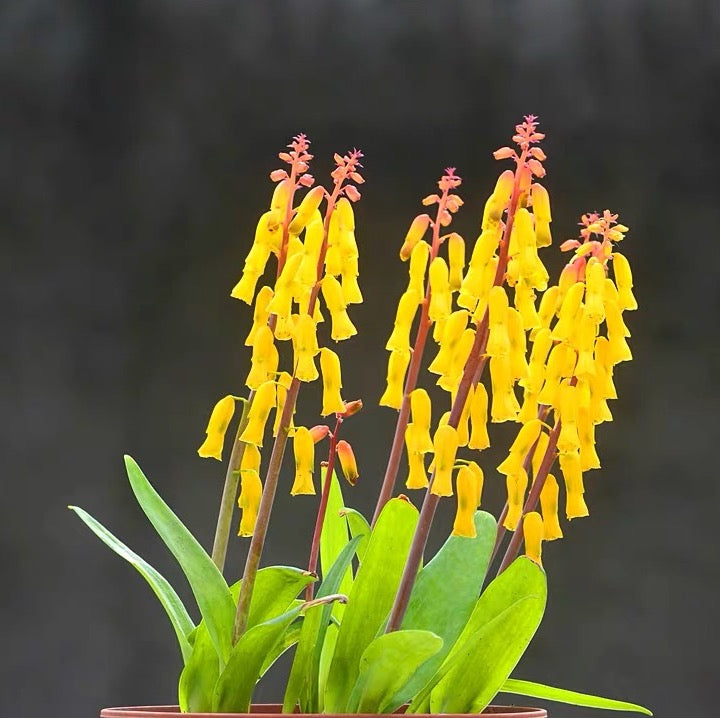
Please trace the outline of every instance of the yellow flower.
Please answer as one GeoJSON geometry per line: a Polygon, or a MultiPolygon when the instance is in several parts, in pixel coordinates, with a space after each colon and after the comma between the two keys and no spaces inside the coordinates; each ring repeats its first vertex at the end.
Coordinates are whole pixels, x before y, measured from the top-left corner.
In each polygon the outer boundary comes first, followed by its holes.
{"type": "Polygon", "coordinates": [[[528,330],[540,327],[540,319],[537,311],[535,307],[535,301],[536,297],[534,289],[523,279],[516,284],[514,296],[514,306],[519,311],[522,318],[523,327],[528,330]]]}
{"type": "Polygon", "coordinates": [[[314,442],[311,433],[307,427],[301,426],[296,428],[295,434],[293,440],[293,444],[295,460],[295,477],[291,492],[292,497],[299,494],[310,495],[315,495],[315,488],[313,482],[314,460],[314,442]]]}
{"type": "Polygon", "coordinates": [[[515,474],[507,475],[506,479],[507,493],[507,500],[508,510],[503,525],[508,530],[515,531],[522,516],[523,507],[528,483],[528,479],[527,472],[522,468],[515,474]]]}
{"type": "Polygon", "coordinates": [[[276,184],[271,200],[271,209],[278,217],[284,217],[285,215],[290,195],[291,185],[289,179],[285,179],[276,184]]]}
{"type": "Polygon", "coordinates": [[[241,489],[238,501],[238,505],[242,512],[238,535],[244,537],[248,537],[253,535],[262,494],[263,489],[261,480],[257,471],[253,470],[241,471],[240,475],[241,483],[241,489]]]}
{"type": "Polygon", "coordinates": [[[575,324],[576,318],[580,309],[585,289],[584,282],[575,282],[567,291],[561,305],[559,313],[559,319],[552,331],[552,338],[557,341],[567,342],[572,334],[575,324]]]}
{"type": "Polygon", "coordinates": [[[471,328],[466,328],[462,334],[455,350],[447,373],[442,375],[436,383],[445,390],[451,393],[456,390],[461,379],[464,368],[468,360],[475,341],[475,330],[471,328]]]}
{"type": "Polygon", "coordinates": [[[489,359],[492,391],[491,420],[496,423],[507,421],[513,421],[517,418],[520,408],[514,392],[509,356],[494,356],[489,359]]]}
{"type": "Polygon", "coordinates": [[[235,410],[235,400],[233,396],[229,395],[218,401],[212,411],[206,430],[206,438],[202,445],[198,448],[198,456],[205,458],[215,458],[218,460],[222,460],[222,451],[226,432],[235,410]]]}
{"type": "Polygon", "coordinates": [[[579,377],[584,377],[595,374],[594,347],[598,329],[598,325],[590,315],[586,305],[581,311],[575,337],[573,343],[578,352],[578,357],[577,364],[574,374],[579,377]]]}
{"type": "Polygon", "coordinates": [[[269,380],[261,384],[256,391],[255,395],[248,411],[248,423],[240,438],[241,441],[261,447],[265,428],[270,412],[275,405],[276,397],[275,381],[269,380]]]}
{"type": "Polygon", "coordinates": [[[282,271],[275,284],[275,293],[268,306],[268,310],[271,314],[275,314],[279,317],[286,318],[290,316],[293,296],[296,288],[297,277],[303,257],[302,249],[291,254],[289,253],[282,271]]]}
{"type": "Polygon", "coordinates": [[[566,344],[556,344],[550,352],[545,371],[545,380],[539,395],[538,400],[541,404],[556,406],[558,402],[558,397],[560,385],[562,378],[571,376],[573,372],[575,364],[575,351],[566,344]]]}
{"type": "Polygon", "coordinates": [[[342,289],[340,284],[336,278],[329,274],[324,277],[321,283],[322,291],[325,302],[330,313],[332,322],[331,333],[332,340],[340,341],[357,334],[357,330],[350,320],[346,310],[346,303],[342,293],[342,289]]]}
{"type": "Polygon", "coordinates": [[[535,219],[535,229],[537,240],[537,246],[540,248],[552,245],[552,239],[549,225],[552,220],[548,193],[546,189],[537,183],[533,183],[531,189],[531,193],[533,212],[535,219]]]}
{"type": "Polygon", "coordinates": [[[295,375],[300,381],[309,382],[314,381],[319,375],[314,360],[319,351],[317,340],[315,323],[309,315],[305,314],[299,316],[296,320],[292,335],[294,358],[295,375]]]}
{"type": "Polygon", "coordinates": [[[474,461],[470,461],[467,466],[472,471],[475,477],[477,493],[475,506],[479,507],[481,504],[484,481],[484,476],[483,471],[479,465],[474,461]]]}
{"type": "Polygon", "coordinates": [[[507,320],[509,304],[507,296],[502,286],[495,286],[490,290],[489,297],[489,336],[487,344],[486,354],[491,357],[507,357],[509,353],[510,345],[508,334],[507,320]]]}
{"type": "Polygon", "coordinates": [[[532,462],[532,467],[533,475],[537,476],[538,474],[548,448],[549,442],[549,435],[542,430],[537,439],[535,450],[533,453],[532,462]]]}
{"type": "Polygon", "coordinates": [[[449,284],[449,272],[448,267],[444,259],[440,257],[435,257],[430,264],[429,271],[429,278],[431,293],[428,315],[432,322],[437,322],[449,316],[451,312],[451,296],[449,284]]]}
{"type": "Polygon", "coordinates": [[[417,293],[418,297],[425,297],[425,276],[431,250],[430,246],[424,241],[420,241],[414,248],[410,256],[409,269],[409,282],[408,289],[414,289],[417,293]]]}
{"type": "Polygon", "coordinates": [[[421,388],[417,388],[410,393],[411,418],[417,433],[417,440],[414,450],[424,453],[433,451],[433,444],[430,432],[432,407],[430,398],[426,390],[421,388]]]}
{"type": "Polygon", "coordinates": [[[559,417],[561,424],[558,442],[558,450],[561,454],[578,451],[580,447],[577,424],[578,406],[578,389],[566,380],[561,383],[559,391],[559,417]]]}
{"type": "MultiPolygon", "coordinates": [[[[424,429],[413,422],[407,424],[405,435],[405,442],[408,458],[409,471],[406,486],[409,489],[417,489],[426,488],[429,483],[424,460],[424,453],[428,453],[427,444],[425,444],[424,429]]],[[[430,451],[432,451],[432,442],[430,445],[430,451]]]]}
{"type": "Polygon", "coordinates": [[[585,295],[585,311],[597,325],[605,318],[605,312],[603,300],[606,276],[603,264],[593,257],[587,264],[585,279],[586,284],[585,295]]]}
{"type": "MultiPolygon", "coordinates": [[[[275,418],[273,428],[273,438],[278,435],[281,420],[286,400],[287,394],[292,382],[292,376],[287,372],[280,372],[277,378],[276,385],[276,407],[275,418]]],[[[295,429],[292,416],[295,414],[295,407],[293,409],[288,430],[288,436],[294,435],[295,429]]]]}
{"type": "MultiPolygon", "coordinates": [[[[544,328],[549,328],[551,322],[557,310],[560,300],[560,290],[558,286],[552,286],[545,291],[540,302],[538,313],[540,321],[540,326],[544,328]]],[[[533,339],[535,335],[531,335],[533,339]]]]}
{"type": "Polygon", "coordinates": [[[385,347],[388,351],[395,350],[410,350],[410,333],[415,316],[421,297],[419,297],[415,289],[408,289],[403,294],[399,301],[393,331],[385,347]]]}
{"type": "Polygon", "coordinates": [[[323,405],[321,415],[325,416],[332,413],[340,413],[344,411],[345,407],[339,391],[342,387],[340,359],[337,354],[331,350],[323,347],[320,351],[320,365],[322,373],[323,383],[323,405]]]}
{"type": "Polygon", "coordinates": [[[428,367],[428,371],[442,376],[450,373],[452,361],[463,333],[467,326],[468,316],[467,310],[457,310],[449,315],[444,323],[440,340],[440,347],[437,355],[428,367]]]}
{"type": "MultiPolygon", "coordinates": [[[[458,439],[458,445],[461,447],[467,446],[469,442],[470,434],[469,420],[470,416],[470,409],[474,393],[474,389],[471,384],[468,392],[457,427],[458,439]]],[[[451,404],[455,403],[458,385],[453,385],[451,392],[451,404]]]]}
{"type": "Polygon", "coordinates": [[[544,532],[544,539],[548,541],[562,538],[563,534],[559,523],[558,512],[558,503],[559,489],[557,481],[553,474],[548,474],[540,494],[540,500],[542,513],[544,532]]]}
{"type": "Polygon", "coordinates": [[[471,430],[467,448],[481,450],[489,447],[490,443],[487,428],[487,419],[488,397],[485,387],[482,383],[478,383],[475,388],[470,405],[470,418],[471,430]]]}
{"type": "Polygon", "coordinates": [[[580,459],[582,471],[600,468],[600,461],[595,448],[595,425],[592,420],[589,407],[578,407],[578,421],[577,425],[578,429],[580,448],[580,459]]]}
{"type": "Polygon", "coordinates": [[[516,438],[510,448],[508,457],[497,467],[497,471],[502,474],[509,475],[515,475],[522,469],[525,458],[532,448],[540,433],[542,428],[542,423],[540,419],[534,418],[521,427],[516,438]]]}
{"type": "Polygon", "coordinates": [[[536,394],[540,392],[545,378],[545,363],[553,344],[550,329],[543,327],[537,331],[533,340],[533,347],[531,351],[527,377],[519,381],[520,385],[525,386],[529,392],[536,394]]]}
{"type": "Polygon", "coordinates": [[[463,280],[463,272],[465,265],[465,243],[463,237],[456,233],[452,233],[447,240],[448,244],[449,278],[450,291],[459,291],[463,280]]]}
{"type": "Polygon", "coordinates": [[[395,350],[390,353],[388,365],[387,380],[386,390],[380,399],[379,404],[383,406],[388,406],[399,410],[402,403],[404,394],[404,384],[405,376],[411,355],[410,351],[404,350],[395,350]]]}
{"type": "Polygon", "coordinates": [[[514,173],[510,170],[506,170],[499,176],[494,190],[485,205],[482,222],[482,230],[499,224],[499,223],[511,197],[515,179],[514,173]]]}
{"type": "Polygon", "coordinates": [[[337,444],[336,449],[342,472],[345,478],[351,486],[355,485],[359,476],[357,465],[354,453],[350,444],[344,440],[340,440],[337,444]]]}
{"type": "Polygon", "coordinates": [[[542,543],[545,537],[544,530],[543,519],[539,513],[535,512],[528,512],[523,519],[523,533],[525,545],[525,555],[532,560],[541,565],[542,565],[541,556],[542,543]]]}
{"type": "Polygon", "coordinates": [[[271,210],[263,214],[258,223],[253,244],[245,260],[242,277],[232,291],[230,295],[251,305],[253,298],[256,284],[259,277],[264,273],[267,261],[276,241],[276,237],[282,234],[281,227],[277,219],[277,213],[271,210]]]}
{"type": "Polygon", "coordinates": [[[508,307],[506,323],[509,343],[509,355],[512,375],[514,379],[525,379],[528,374],[528,363],[526,359],[526,338],[521,315],[515,308],[508,307]]]}
{"type": "Polygon", "coordinates": [[[455,459],[458,446],[458,438],[456,429],[446,423],[438,427],[434,436],[434,462],[435,476],[430,489],[431,493],[440,496],[453,496],[452,483],[452,471],[455,463],[455,459]]]}
{"type": "Polygon", "coordinates": [[[407,261],[411,256],[415,248],[423,238],[430,224],[431,219],[428,214],[421,214],[414,219],[407,233],[403,244],[400,250],[400,257],[402,261],[407,261]]]}
{"type": "Polygon", "coordinates": [[[587,516],[589,513],[584,500],[584,487],[580,459],[578,450],[576,452],[560,454],[559,458],[560,466],[564,479],[566,491],[566,515],[569,520],[574,518],[587,516]]]}
{"type": "Polygon", "coordinates": [[[305,195],[297,209],[294,217],[290,223],[288,230],[291,234],[299,235],[308,223],[319,206],[326,192],[322,186],[316,186],[305,195]]]}
{"type": "Polygon", "coordinates": [[[267,324],[257,330],[254,341],[251,360],[251,369],[245,383],[249,388],[255,390],[264,382],[273,377],[277,370],[279,361],[279,357],[277,349],[274,344],[272,331],[267,324]]]}
{"type": "Polygon", "coordinates": [[[636,310],[638,306],[632,291],[633,284],[632,275],[629,263],[625,256],[617,252],[613,252],[612,255],[614,274],[618,290],[620,306],[621,310],[636,310]]]}
{"type": "Polygon", "coordinates": [[[467,272],[463,280],[457,302],[460,306],[474,311],[478,300],[485,293],[485,271],[493,256],[498,246],[501,234],[499,225],[491,229],[484,230],[475,242],[467,272]]]}
{"type": "Polygon", "coordinates": [[[475,538],[477,534],[474,522],[474,515],[477,504],[478,489],[477,484],[477,475],[468,466],[464,466],[459,469],[456,479],[457,497],[457,509],[452,531],[452,535],[471,538],[475,538]]]}

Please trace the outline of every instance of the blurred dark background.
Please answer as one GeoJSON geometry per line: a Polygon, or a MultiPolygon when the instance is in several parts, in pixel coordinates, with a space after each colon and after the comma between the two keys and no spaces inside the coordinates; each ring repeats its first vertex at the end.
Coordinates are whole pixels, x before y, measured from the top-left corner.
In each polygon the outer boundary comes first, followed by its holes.
{"type": "MultiPolygon", "coordinates": [[[[559,241],[574,235],[580,212],[611,207],[632,230],[623,247],[634,268],[640,311],[628,316],[636,361],[618,366],[615,421],[598,429],[603,469],[587,476],[590,518],[567,525],[566,540],[545,547],[551,592],[546,620],[515,675],[648,704],[660,715],[707,710],[717,701],[718,481],[716,476],[720,235],[720,5],[717,1],[475,0],[464,2],[107,0],[7,0],[0,5],[0,148],[3,329],[0,536],[3,632],[0,715],[92,717],[101,706],[174,702],[179,659],[167,619],[140,576],[98,542],[64,506],[79,503],[162,571],[189,598],[181,575],[133,500],[122,467],[122,453],[133,453],[160,491],[206,546],[210,546],[224,467],[196,456],[210,406],[225,392],[240,393],[249,353],[241,344],[251,321],[248,308],[227,295],[238,278],[257,218],[268,205],[276,154],[297,131],[313,139],[315,176],[324,182],[335,152],[358,146],[364,151],[367,183],[356,211],[365,303],[352,312],[361,334],[341,347],[347,396],[364,398],[367,409],[346,427],[361,464],[362,479],[347,502],[369,511],[384,467],[395,413],[375,405],[385,383],[384,345],[406,274],[396,255],[407,226],[446,165],[457,166],[466,203],[454,227],[472,240],[499,167],[490,157],[525,113],[541,116],[556,243],[544,256],[551,267],[560,267],[559,241]]],[[[278,502],[264,561],[303,564],[315,499],[290,498],[284,489],[278,502]]],[[[502,482],[486,456],[489,509],[498,512],[502,482]]],[[[301,417],[313,422],[320,405],[316,388],[301,400],[301,417]]],[[[259,689],[259,699],[280,698],[279,670],[259,689]]],[[[228,565],[233,580],[241,569],[243,545],[235,540],[228,565]]],[[[553,718],[588,715],[592,712],[558,706],[553,718]]],[[[433,546],[445,537],[448,515],[442,516],[433,546]]]]}

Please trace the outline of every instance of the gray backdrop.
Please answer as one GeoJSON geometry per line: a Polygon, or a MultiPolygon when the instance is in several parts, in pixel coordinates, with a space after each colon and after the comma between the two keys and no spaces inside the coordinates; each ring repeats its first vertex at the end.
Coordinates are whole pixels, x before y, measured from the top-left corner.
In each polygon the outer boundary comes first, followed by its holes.
{"type": "MultiPolygon", "coordinates": [[[[122,452],[133,453],[163,495],[209,547],[223,469],[196,456],[208,410],[218,395],[240,391],[249,353],[241,344],[251,319],[247,307],[227,297],[239,274],[257,217],[268,202],[275,153],[299,130],[310,134],[319,179],[331,168],[332,153],[357,146],[364,150],[367,182],[357,216],[364,304],[352,313],[362,333],[341,347],[347,395],[363,397],[368,409],[346,426],[363,474],[348,503],[370,510],[387,454],[394,412],[375,406],[384,383],[384,343],[406,275],[396,256],[406,227],[445,166],[457,165],[466,204],[455,227],[473,239],[483,203],[499,169],[489,153],[508,140],[515,122],[526,112],[541,116],[557,240],[572,236],[581,211],[612,207],[632,229],[624,248],[635,269],[640,311],[629,317],[636,362],[618,367],[616,421],[598,430],[603,469],[588,476],[589,519],[572,522],[564,540],[545,549],[551,594],[546,618],[517,675],[649,704],[660,715],[711,708],[715,696],[717,567],[718,315],[720,108],[720,3],[707,1],[474,0],[465,2],[320,2],[5,0],[0,7],[1,290],[6,320],[1,358],[3,499],[0,503],[0,550],[4,631],[0,715],[90,717],[103,705],[174,702],[179,658],[166,618],[139,575],[104,548],[64,507],[72,503],[87,508],[159,568],[189,597],[175,565],[136,507],[123,474],[122,452]]],[[[285,474],[264,561],[303,564],[315,499],[288,497],[289,472],[285,474]]],[[[489,456],[487,506],[499,510],[502,483],[489,456]]],[[[320,403],[314,388],[303,399],[300,420],[313,421],[320,403]]],[[[282,664],[258,692],[261,699],[278,698],[282,664]]],[[[233,579],[241,568],[243,544],[236,540],[228,564],[233,579]]],[[[432,539],[436,547],[448,530],[449,505],[432,539]]],[[[590,715],[590,711],[556,707],[553,717],[590,715]]],[[[559,268],[557,245],[544,255],[559,268]]]]}

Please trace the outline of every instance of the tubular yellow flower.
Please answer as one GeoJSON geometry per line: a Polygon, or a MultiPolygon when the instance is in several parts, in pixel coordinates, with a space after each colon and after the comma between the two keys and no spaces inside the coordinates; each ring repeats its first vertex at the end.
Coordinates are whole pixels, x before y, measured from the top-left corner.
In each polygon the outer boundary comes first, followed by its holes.
{"type": "Polygon", "coordinates": [[[323,219],[319,212],[315,211],[305,229],[305,240],[303,244],[302,254],[303,254],[297,277],[298,282],[306,288],[306,291],[311,289],[317,280],[318,263],[324,237],[323,219]]]}
{"type": "MultiPolygon", "coordinates": [[[[288,391],[292,382],[292,376],[287,372],[280,372],[277,378],[276,385],[276,410],[272,436],[276,437],[278,433],[281,419],[288,391]]],[[[295,430],[293,420],[291,415],[291,420],[288,429],[288,435],[293,437],[295,430]]],[[[294,417],[295,411],[294,408],[292,414],[294,417]]]]}
{"type": "Polygon", "coordinates": [[[431,219],[428,214],[419,214],[413,221],[407,233],[400,251],[400,257],[402,261],[407,261],[411,256],[414,249],[423,238],[430,224],[431,219]]]}
{"type": "Polygon", "coordinates": [[[537,439],[537,443],[532,458],[532,467],[533,475],[537,476],[539,470],[548,448],[549,442],[549,435],[542,430],[537,439]]]}
{"type": "Polygon", "coordinates": [[[552,406],[556,406],[558,402],[558,396],[561,379],[572,375],[574,369],[576,356],[574,350],[565,344],[556,344],[550,352],[547,362],[545,373],[545,381],[538,397],[540,403],[552,406]]]}
{"type": "Polygon", "coordinates": [[[585,279],[586,284],[585,295],[585,311],[597,325],[605,318],[605,312],[603,298],[604,294],[606,274],[603,264],[593,257],[587,264],[585,279]]]}
{"type": "Polygon", "coordinates": [[[358,304],[363,303],[364,299],[357,279],[358,275],[357,264],[357,260],[352,260],[343,265],[343,271],[341,274],[341,287],[346,304],[358,304]]]}
{"type": "Polygon", "coordinates": [[[433,444],[430,432],[432,407],[430,398],[426,390],[421,388],[417,388],[410,393],[411,419],[417,433],[417,441],[414,450],[424,453],[433,451],[433,444]]]}
{"type": "Polygon", "coordinates": [[[296,320],[298,316],[297,314],[293,315],[290,315],[286,317],[278,316],[277,318],[275,330],[275,340],[282,341],[290,340],[292,337],[296,320]]]}
{"type": "Polygon", "coordinates": [[[535,219],[535,229],[537,240],[537,246],[540,248],[550,246],[552,242],[549,224],[552,220],[550,208],[549,196],[547,190],[541,185],[534,183],[531,188],[531,193],[533,212],[535,219]]]}
{"type": "MultiPolygon", "coordinates": [[[[427,445],[425,442],[424,429],[413,422],[407,425],[405,433],[405,442],[408,458],[409,471],[406,486],[409,489],[417,489],[426,488],[429,482],[424,461],[424,453],[428,453],[427,445]]],[[[432,442],[429,450],[432,451],[432,442]]]]}
{"type": "Polygon", "coordinates": [[[298,316],[292,334],[294,354],[294,374],[300,381],[307,382],[315,381],[319,375],[313,358],[320,352],[317,341],[315,321],[308,314],[298,316]]]}
{"type": "Polygon", "coordinates": [[[351,321],[346,310],[346,304],[342,294],[342,289],[340,284],[336,278],[331,275],[326,275],[321,283],[322,291],[328,310],[330,311],[332,323],[331,334],[332,339],[336,341],[341,341],[357,334],[357,330],[351,321]]]}
{"type": "Polygon", "coordinates": [[[604,398],[609,399],[617,399],[617,394],[613,379],[613,365],[611,359],[609,343],[606,337],[601,336],[596,339],[595,346],[595,365],[596,369],[595,376],[597,380],[596,386],[600,395],[604,398]]]}
{"type": "Polygon", "coordinates": [[[315,488],[313,482],[314,460],[314,442],[308,427],[300,426],[296,430],[293,442],[296,469],[294,482],[291,491],[292,497],[299,494],[310,495],[315,495],[315,488]]]}
{"type": "Polygon", "coordinates": [[[549,328],[551,322],[558,308],[560,301],[560,290],[558,286],[552,286],[545,291],[540,302],[538,313],[540,321],[540,326],[544,328],[549,328]]]}
{"type": "Polygon", "coordinates": [[[549,541],[562,538],[563,534],[559,523],[558,512],[558,504],[559,490],[558,483],[553,474],[548,474],[540,494],[540,499],[542,514],[545,540],[549,541]]]}
{"type": "Polygon", "coordinates": [[[461,379],[464,367],[467,362],[475,340],[475,330],[471,328],[466,328],[461,336],[456,349],[453,354],[448,372],[440,377],[436,383],[448,392],[453,392],[458,385],[461,379]]]}
{"type": "Polygon", "coordinates": [[[508,333],[507,321],[509,305],[507,296],[502,286],[495,286],[490,290],[489,297],[489,336],[487,344],[486,354],[491,357],[507,357],[510,350],[510,343],[508,333]]]}
{"type": "Polygon", "coordinates": [[[399,409],[402,403],[404,394],[404,386],[405,374],[407,370],[411,355],[410,351],[399,350],[395,350],[390,353],[388,365],[387,380],[387,384],[386,389],[379,402],[381,406],[388,406],[392,408],[399,409]]]}
{"type": "Polygon", "coordinates": [[[322,186],[316,186],[306,194],[297,208],[296,213],[289,225],[288,229],[291,234],[299,235],[308,223],[319,206],[326,192],[322,186]]]}
{"type": "Polygon", "coordinates": [[[490,443],[487,428],[487,420],[488,396],[485,387],[482,383],[478,383],[475,388],[470,405],[470,418],[471,430],[467,448],[478,450],[482,450],[489,447],[490,443]]]}
{"type": "Polygon", "coordinates": [[[567,291],[560,308],[558,321],[552,331],[552,338],[557,341],[567,342],[573,331],[576,318],[580,309],[585,289],[584,282],[575,282],[567,291]]]}
{"type": "Polygon", "coordinates": [[[484,281],[485,269],[490,262],[498,246],[500,238],[499,226],[492,229],[484,230],[478,238],[474,246],[467,272],[463,280],[458,298],[458,305],[473,311],[478,300],[484,292],[484,281]]]}
{"type": "Polygon", "coordinates": [[[222,460],[222,453],[226,431],[234,414],[235,408],[235,400],[233,396],[227,395],[217,402],[212,411],[206,430],[206,438],[202,445],[198,448],[198,455],[203,458],[214,458],[218,460],[222,460]]]}
{"type": "Polygon", "coordinates": [[[420,299],[415,289],[407,289],[400,298],[398,305],[393,331],[387,343],[385,348],[390,351],[395,350],[410,350],[410,333],[412,326],[418,307],[420,299]]]}
{"type": "Polygon", "coordinates": [[[279,217],[284,217],[289,199],[290,195],[291,185],[289,179],[285,179],[276,184],[272,197],[270,206],[272,211],[279,217]]]}
{"type": "Polygon", "coordinates": [[[521,315],[515,308],[508,307],[506,324],[509,343],[509,355],[512,375],[514,379],[523,379],[527,378],[529,368],[526,358],[527,347],[526,346],[526,338],[521,315]]]}
{"type": "Polygon", "coordinates": [[[434,436],[434,464],[435,476],[430,491],[437,496],[453,496],[452,483],[452,472],[458,447],[458,438],[456,429],[446,423],[438,427],[434,436]]]}
{"type": "Polygon", "coordinates": [[[245,383],[249,388],[255,390],[264,382],[273,377],[277,371],[279,360],[278,351],[274,344],[274,339],[272,331],[268,325],[264,325],[257,330],[255,337],[251,359],[251,368],[245,383]]]}
{"type": "Polygon", "coordinates": [[[529,392],[534,394],[539,393],[542,387],[545,376],[545,363],[553,344],[550,330],[544,326],[536,334],[533,341],[533,347],[531,351],[527,377],[519,381],[520,385],[525,386],[529,392]]]}
{"type": "Polygon", "coordinates": [[[538,413],[539,404],[538,400],[539,392],[531,392],[526,388],[523,389],[523,400],[517,419],[520,423],[524,424],[536,417],[538,413]]]}
{"type": "Polygon", "coordinates": [[[435,358],[428,368],[431,373],[442,375],[448,374],[450,372],[452,361],[458,345],[467,326],[468,316],[467,310],[457,310],[449,315],[443,326],[440,342],[440,348],[435,358]]]}
{"type": "Polygon", "coordinates": [[[336,447],[337,454],[343,474],[345,478],[351,486],[355,485],[359,476],[357,465],[354,453],[350,444],[344,440],[339,440],[336,447]]]}
{"type": "Polygon", "coordinates": [[[303,251],[296,251],[293,255],[289,254],[282,271],[276,282],[275,289],[275,293],[268,306],[268,310],[271,314],[275,314],[279,317],[286,318],[290,316],[293,296],[295,289],[296,279],[303,257],[303,251]]]}
{"type": "Polygon", "coordinates": [[[414,248],[410,256],[410,260],[408,269],[409,273],[409,282],[408,289],[414,289],[421,301],[425,294],[425,277],[431,249],[427,242],[421,240],[414,248]]]}
{"type": "Polygon", "coordinates": [[[261,455],[259,449],[255,446],[251,444],[246,444],[244,448],[243,455],[241,460],[240,469],[242,471],[255,471],[259,474],[261,462],[261,455]]]}
{"type": "Polygon", "coordinates": [[[581,471],[600,468],[601,464],[595,448],[595,426],[592,420],[589,408],[583,407],[578,407],[578,430],[580,446],[580,453],[581,471]]]}
{"type": "Polygon", "coordinates": [[[253,400],[248,411],[248,423],[240,438],[243,442],[257,446],[262,447],[263,436],[265,428],[270,412],[275,405],[276,397],[276,387],[274,381],[270,380],[260,385],[256,392],[253,400]]]}
{"type": "Polygon", "coordinates": [[[590,315],[586,306],[581,310],[577,326],[576,335],[573,343],[578,352],[578,358],[575,373],[578,377],[584,377],[595,374],[594,347],[598,329],[598,325],[590,315]]]}
{"type": "Polygon", "coordinates": [[[444,259],[440,257],[435,257],[430,264],[429,271],[429,278],[431,293],[430,303],[428,311],[429,318],[434,322],[439,321],[449,316],[451,312],[451,296],[449,284],[449,272],[448,267],[444,259]]]}
{"type": "Polygon", "coordinates": [[[612,255],[614,274],[618,290],[621,310],[636,310],[638,306],[632,291],[633,284],[632,275],[629,263],[625,256],[617,252],[613,252],[612,255]]]}
{"type": "Polygon", "coordinates": [[[273,290],[268,286],[263,286],[259,291],[256,297],[253,315],[253,323],[250,331],[244,342],[245,346],[253,346],[257,331],[263,326],[267,324],[269,317],[268,305],[274,294],[273,290]]]}
{"type": "Polygon", "coordinates": [[[584,487],[580,460],[579,451],[570,453],[560,454],[559,458],[560,466],[564,479],[566,491],[566,515],[569,520],[574,518],[587,516],[589,513],[584,500],[584,487]]]}
{"type": "Polygon", "coordinates": [[[526,514],[523,519],[523,533],[525,545],[525,555],[536,563],[542,565],[541,557],[542,543],[545,537],[543,519],[539,513],[533,511],[526,514]]]}
{"type": "Polygon", "coordinates": [[[505,170],[498,178],[495,188],[485,205],[482,223],[483,230],[499,223],[502,217],[503,212],[508,204],[513,189],[515,177],[511,170],[505,170]]]}
{"type": "Polygon", "coordinates": [[[521,470],[526,456],[530,451],[533,445],[537,439],[542,429],[542,423],[540,419],[534,418],[522,426],[518,434],[510,448],[508,457],[497,467],[497,471],[502,474],[509,475],[515,475],[521,470]]]}
{"type": "Polygon", "coordinates": [[[578,408],[578,389],[566,380],[562,382],[559,391],[559,416],[561,424],[557,447],[561,454],[578,451],[580,447],[577,422],[578,408]]]}
{"type": "Polygon", "coordinates": [[[261,480],[257,471],[253,470],[241,470],[240,474],[241,484],[241,488],[238,500],[238,505],[242,512],[238,535],[242,537],[248,537],[253,535],[263,489],[261,480]]]}
{"type": "Polygon", "coordinates": [[[478,491],[476,474],[466,465],[459,469],[456,479],[457,499],[457,509],[452,531],[452,535],[470,538],[475,538],[477,534],[474,522],[474,515],[477,504],[478,491]]]}
{"type": "Polygon", "coordinates": [[[323,404],[321,413],[322,417],[332,413],[341,413],[346,409],[340,393],[342,387],[340,359],[336,353],[326,347],[320,350],[320,367],[322,372],[323,386],[323,404]]]}
{"type": "Polygon", "coordinates": [[[539,315],[535,307],[535,291],[525,280],[521,280],[515,285],[514,302],[515,308],[519,311],[522,318],[522,322],[525,329],[534,329],[541,326],[539,315]]]}
{"type": "Polygon", "coordinates": [[[517,418],[520,408],[514,392],[509,359],[506,355],[505,357],[491,357],[489,362],[492,388],[491,421],[495,423],[507,421],[513,421],[517,418]]]}
{"type": "Polygon", "coordinates": [[[511,531],[515,531],[522,515],[523,508],[528,482],[527,472],[522,467],[517,474],[506,476],[507,496],[507,500],[508,510],[503,525],[507,529],[511,531]]]}
{"type": "Polygon", "coordinates": [[[463,279],[463,272],[465,265],[465,243],[463,238],[457,233],[452,233],[447,240],[448,244],[449,278],[450,291],[458,291],[461,287],[463,279]]]}
{"type": "Polygon", "coordinates": [[[480,507],[482,498],[482,494],[484,482],[484,476],[482,468],[474,461],[470,461],[467,466],[475,476],[477,493],[475,506],[480,507]]]}

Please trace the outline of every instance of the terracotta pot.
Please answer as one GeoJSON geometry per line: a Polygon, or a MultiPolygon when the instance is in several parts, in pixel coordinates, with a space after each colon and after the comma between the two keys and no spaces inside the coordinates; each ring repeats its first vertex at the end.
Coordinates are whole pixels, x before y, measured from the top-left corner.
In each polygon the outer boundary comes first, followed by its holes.
{"type": "MultiPolygon", "coordinates": [[[[138,706],[119,708],[107,708],[101,711],[100,718],[166,718],[170,715],[179,714],[179,706],[138,706]]],[[[482,714],[472,714],[478,716],[492,716],[496,718],[547,718],[547,713],[544,709],[514,706],[488,706],[482,714]]],[[[282,706],[278,704],[253,704],[250,714],[234,714],[192,713],[180,714],[190,718],[214,718],[219,715],[230,716],[237,718],[261,715],[267,718],[285,718],[285,714],[281,713],[282,706]]],[[[335,718],[357,718],[361,714],[351,715],[335,714],[302,714],[303,718],[327,718],[331,715],[335,718]]],[[[467,714],[442,714],[442,718],[466,718],[467,714]]],[[[433,714],[413,714],[417,718],[438,718],[433,714]]],[[[368,714],[367,718],[378,718],[368,714]]]]}

